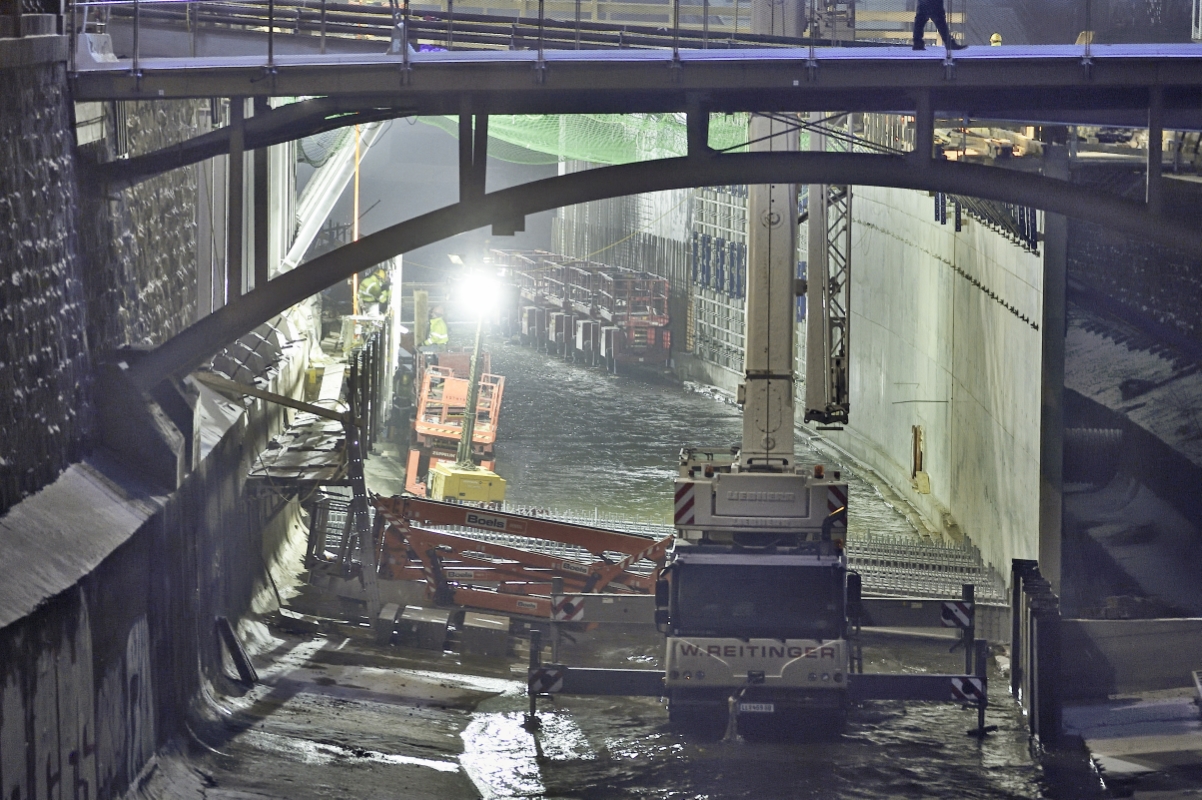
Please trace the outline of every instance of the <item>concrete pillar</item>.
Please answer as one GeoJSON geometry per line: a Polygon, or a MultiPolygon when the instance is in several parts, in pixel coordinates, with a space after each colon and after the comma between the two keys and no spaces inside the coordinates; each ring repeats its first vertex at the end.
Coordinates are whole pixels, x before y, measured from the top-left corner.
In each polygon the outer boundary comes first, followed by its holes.
{"type": "Polygon", "coordinates": [[[1146,180],[1146,201],[1149,213],[1158,214],[1162,211],[1163,197],[1162,161],[1163,157],[1163,88],[1159,86],[1149,88],[1147,165],[1146,180]]]}
{"type": "MultiPolygon", "coordinates": [[[[1066,309],[1067,220],[1063,215],[1045,214],[1042,347],[1040,438],[1039,569],[1044,578],[1050,582],[1054,592],[1060,594],[1063,516],[1063,452],[1066,309]]],[[[1064,147],[1048,145],[1045,149],[1043,172],[1045,176],[1065,180],[1070,180],[1068,155],[1064,147]]]]}

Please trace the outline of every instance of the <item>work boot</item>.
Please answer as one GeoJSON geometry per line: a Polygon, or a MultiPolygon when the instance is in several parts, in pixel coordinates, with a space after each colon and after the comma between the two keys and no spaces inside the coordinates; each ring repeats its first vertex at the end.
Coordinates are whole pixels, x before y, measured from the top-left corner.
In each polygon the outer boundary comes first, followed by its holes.
{"type": "Polygon", "coordinates": [[[925,50],[925,45],[923,41],[918,41],[913,43],[912,49],[916,51],[921,51],[925,50]]]}
{"type": "Polygon", "coordinates": [[[949,39],[945,46],[948,51],[953,51],[965,49],[966,45],[957,42],[953,39],[949,39]]]}

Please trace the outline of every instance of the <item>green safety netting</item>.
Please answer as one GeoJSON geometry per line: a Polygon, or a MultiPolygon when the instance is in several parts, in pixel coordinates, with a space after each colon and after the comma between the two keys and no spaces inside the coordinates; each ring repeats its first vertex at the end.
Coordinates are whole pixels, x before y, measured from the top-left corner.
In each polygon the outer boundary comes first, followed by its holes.
{"type": "MultiPolygon", "coordinates": [[[[490,115],[488,119],[489,155],[511,163],[552,165],[560,160],[576,160],[608,165],[630,163],[651,159],[684,156],[687,150],[685,114],[615,114],[611,115],[490,115]]],[[[709,145],[716,150],[745,151],[748,138],[748,118],[746,114],[717,114],[710,117],[709,145]]],[[[458,118],[453,116],[418,118],[423,122],[441,128],[453,136],[458,136],[458,118]]]]}

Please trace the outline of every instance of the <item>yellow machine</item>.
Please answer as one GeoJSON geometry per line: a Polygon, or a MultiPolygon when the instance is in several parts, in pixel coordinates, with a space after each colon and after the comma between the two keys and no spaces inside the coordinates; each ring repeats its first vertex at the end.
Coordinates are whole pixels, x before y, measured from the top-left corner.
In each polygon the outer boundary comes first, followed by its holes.
{"type": "Polygon", "coordinates": [[[494,472],[478,466],[464,466],[447,462],[439,462],[429,472],[429,485],[430,497],[435,500],[452,502],[471,503],[499,504],[505,500],[506,481],[494,472]]]}

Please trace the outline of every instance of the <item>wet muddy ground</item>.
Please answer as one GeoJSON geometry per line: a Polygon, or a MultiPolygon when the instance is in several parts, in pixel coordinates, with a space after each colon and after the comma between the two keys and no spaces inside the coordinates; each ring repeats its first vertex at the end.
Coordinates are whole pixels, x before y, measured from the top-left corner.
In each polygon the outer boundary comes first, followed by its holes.
{"type": "MultiPolygon", "coordinates": [[[[270,652],[258,657],[263,683],[245,694],[222,699],[228,710],[196,734],[208,747],[192,764],[207,784],[203,797],[222,798],[678,798],[748,798],[1039,797],[1046,791],[1044,772],[1029,758],[1025,725],[1007,699],[1000,674],[991,673],[997,704],[987,715],[998,731],[981,743],[965,734],[975,723],[975,711],[951,704],[872,703],[853,709],[843,735],[811,741],[751,741],[740,744],[696,740],[670,731],[665,706],[654,698],[564,698],[540,703],[541,730],[531,734],[524,726],[523,658],[476,660],[400,648],[378,649],[364,635],[340,625],[328,631],[305,639],[275,633],[270,652]]],[[[865,650],[865,670],[955,672],[962,656],[948,653],[948,640],[868,635],[865,650]]],[[[661,643],[655,633],[627,630],[563,649],[567,663],[655,668],[661,643]]]]}
{"type": "MultiPolygon", "coordinates": [[[[244,693],[232,682],[213,688],[194,736],[192,759],[164,760],[164,774],[183,769],[199,797],[229,800],[336,798],[972,798],[1085,797],[1093,791],[1089,780],[1065,783],[1030,758],[1025,723],[1008,697],[1005,680],[992,662],[989,722],[999,729],[982,743],[965,734],[976,722],[975,710],[949,704],[872,703],[853,709],[843,735],[828,740],[731,743],[699,741],[670,731],[665,705],[656,699],[563,697],[539,703],[543,728],[534,734],[523,727],[525,656],[469,661],[455,654],[376,646],[362,627],[328,622],[304,637],[263,628],[256,657],[263,683],[244,693]]],[[[736,442],[741,427],[737,408],[677,386],[593,373],[517,347],[492,344],[494,370],[507,376],[497,468],[509,481],[509,499],[517,503],[668,522],[672,479],[680,446],[736,442]]],[[[663,639],[650,628],[581,635],[560,652],[563,663],[604,667],[658,668],[663,639]]],[[[949,653],[949,639],[872,635],[865,641],[865,671],[957,673],[963,668],[963,652],[949,653]]],[[[851,533],[916,537],[914,526],[867,483],[852,476],[851,533]]],[[[801,460],[831,464],[829,458],[803,448],[801,460]]]]}

